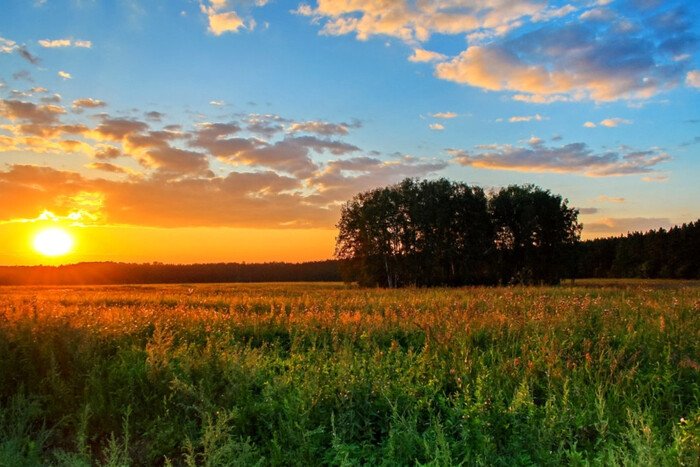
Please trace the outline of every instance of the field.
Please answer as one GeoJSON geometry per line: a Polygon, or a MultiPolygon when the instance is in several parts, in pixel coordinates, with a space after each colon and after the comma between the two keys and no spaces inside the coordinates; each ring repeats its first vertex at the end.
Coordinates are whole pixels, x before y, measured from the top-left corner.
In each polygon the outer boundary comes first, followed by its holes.
{"type": "Polygon", "coordinates": [[[409,465],[555,465],[560,464],[697,465],[700,454],[700,284],[690,282],[586,281],[554,288],[495,288],[372,290],[333,284],[282,284],[82,287],[68,288],[0,288],[0,465],[341,465],[364,464],[409,465]]]}

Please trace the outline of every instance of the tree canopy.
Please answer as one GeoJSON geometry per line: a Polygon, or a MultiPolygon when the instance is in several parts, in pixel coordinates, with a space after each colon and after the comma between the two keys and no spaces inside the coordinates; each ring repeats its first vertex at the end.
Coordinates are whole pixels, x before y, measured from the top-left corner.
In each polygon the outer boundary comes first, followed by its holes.
{"type": "Polygon", "coordinates": [[[482,188],[444,179],[419,181],[407,179],[398,184],[359,193],[342,207],[335,257],[346,261],[346,277],[363,285],[397,287],[409,285],[424,286],[502,283],[557,283],[566,271],[568,250],[578,241],[581,226],[577,221],[578,211],[568,207],[565,199],[533,186],[509,186],[488,197],[482,188]]]}

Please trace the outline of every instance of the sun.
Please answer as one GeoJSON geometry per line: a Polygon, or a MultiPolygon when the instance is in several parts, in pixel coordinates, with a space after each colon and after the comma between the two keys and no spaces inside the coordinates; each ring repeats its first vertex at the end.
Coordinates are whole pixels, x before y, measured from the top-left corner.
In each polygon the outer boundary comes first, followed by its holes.
{"type": "Polygon", "coordinates": [[[39,231],[35,236],[33,240],[33,248],[39,253],[46,256],[61,256],[70,252],[74,245],[74,239],[72,235],[62,228],[52,227],[39,231]]]}

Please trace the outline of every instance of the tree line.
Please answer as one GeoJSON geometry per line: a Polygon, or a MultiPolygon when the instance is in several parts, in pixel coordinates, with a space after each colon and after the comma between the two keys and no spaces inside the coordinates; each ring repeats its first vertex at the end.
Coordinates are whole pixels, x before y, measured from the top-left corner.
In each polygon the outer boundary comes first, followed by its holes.
{"type": "Polygon", "coordinates": [[[473,284],[555,284],[576,270],[575,247],[580,237],[581,225],[577,220],[578,210],[569,207],[565,199],[533,185],[509,186],[489,195],[481,188],[444,179],[419,181],[407,179],[397,184],[360,193],[342,207],[335,256],[344,261],[344,277],[365,286],[399,287],[404,286],[455,286],[473,284]]]}
{"type": "Polygon", "coordinates": [[[645,233],[635,232],[625,236],[604,238],[582,242],[578,248],[578,261],[577,276],[582,277],[611,278],[655,278],[700,279],[700,220],[674,227],[668,230],[662,229],[652,230],[645,233]]]}
{"type": "Polygon", "coordinates": [[[272,262],[268,263],[226,263],[181,265],[156,263],[142,264],[106,262],[86,263],[58,266],[10,266],[0,267],[0,285],[68,285],[113,284],[180,283],[255,282],[295,282],[340,281],[339,262],[331,260],[301,263],[272,262]]]}

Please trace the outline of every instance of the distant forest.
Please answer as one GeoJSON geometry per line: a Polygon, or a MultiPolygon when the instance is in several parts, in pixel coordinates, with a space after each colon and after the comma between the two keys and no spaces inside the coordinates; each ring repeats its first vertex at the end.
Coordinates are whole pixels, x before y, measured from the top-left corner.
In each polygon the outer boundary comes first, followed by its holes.
{"type": "MultiPolygon", "coordinates": [[[[64,285],[111,284],[248,282],[341,281],[340,260],[300,263],[228,263],[183,265],[154,263],[148,264],[138,264],[103,262],[99,263],[84,263],[62,266],[10,266],[0,267],[0,285],[64,285]]],[[[576,251],[576,269],[570,275],[580,278],[661,278],[700,279],[700,220],[667,230],[661,229],[642,233],[636,232],[625,236],[604,238],[579,242],[576,251]]]]}
{"type": "Polygon", "coordinates": [[[661,229],[643,233],[635,232],[626,236],[605,238],[586,241],[578,244],[578,268],[576,272],[578,277],[613,278],[661,278],[700,279],[700,220],[679,226],[667,230],[661,229]]]}
{"type": "Polygon", "coordinates": [[[0,285],[58,285],[121,284],[172,283],[266,282],[293,282],[340,281],[339,264],[337,260],[300,263],[284,263],[280,262],[260,263],[227,263],[182,265],[154,263],[146,264],[117,263],[111,262],[88,263],[60,266],[12,266],[0,267],[0,285]]]}

